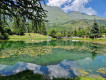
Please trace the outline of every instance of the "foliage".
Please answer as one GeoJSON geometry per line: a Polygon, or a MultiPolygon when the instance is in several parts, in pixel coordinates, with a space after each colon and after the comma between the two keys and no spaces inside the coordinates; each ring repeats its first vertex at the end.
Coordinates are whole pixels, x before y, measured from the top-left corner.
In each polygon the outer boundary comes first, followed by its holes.
{"type": "Polygon", "coordinates": [[[46,23],[42,22],[40,27],[39,28],[39,33],[45,35],[47,34],[45,24],[46,23]]]}
{"type": "Polygon", "coordinates": [[[62,37],[62,34],[59,32],[56,33],[56,38],[58,38],[58,39],[62,37]]]}
{"type": "MultiPolygon", "coordinates": [[[[38,1],[34,0],[5,0],[7,1],[1,0],[0,3],[0,32],[2,36],[4,33],[3,28],[4,24],[2,22],[3,19],[4,21],[9,20],[6,18],[15,18],[14,25],[13,33],[14,32],[16,34],[23,35],[24,31],[25,31],[25,27],[24,26],[25,22],[29,21],[29,20],[33,22],[34,20],[34,26],[32,27],[35,27],[39,25],[44,21],[45,21],[46,13],[47,11],[43,9],[41,4],[41,0],[36,0],[38,1]]],[[[43,1],[44,3],[44,0],[43,1]]]]}
{"type": "Polygon", "coordinates": [[[80,37],[84,37],[85,33],[84,29],[83,28],[79,28],[77,32],[77,36],[80,37]]]}
{"type": "Polygon", "coordinates": [[[38,1],[34,0],[14,0],[16,1],[12,0],[5,0],[7,1],[1,0],[0,3],[1,7],[0,5],[0,11],[1,15],[4,15],[4,17],[9,16],[9,17],[13,17],[17,18],[19,16],[24,19],[26,20],[27,19],[36,21],[36,23],[38,23],[42,21],[43,21],[46,16],[45,12],[46,14],[46,11],[42,8],[41,3],[40,1],[42,0],[36,0],[38,1]]]}
{"type": "Polygon", "coordinates": [[[0,34],[0,40],[4,40],[8,39],[9,36],[8,33],[2,33],[4,34],[0,34]]]}
{"type": "Polygon", "coordinates": [[[57,32],[55,28],[51,28],[49,32],[49,36],[54,37],[52,38],[56,38],[56,34],[57,32]]]}
{"type": "Polygon", "coordinates": [[[102,35],[106,35],[106,28],[104,26],[100,26],[99,29],[99,37],[102,37],[102,35]]]}
{"type": "Polygon", "coordinates": [[[61,35],[64,37],[66,37],[67,34],[65,29],[61,31],[61,35]]]}
{"type": "Polygon", "coordinates": [[[0,34],[0,40],[4,39],[4,36],[0,34]]]}
{"type": "Polygon", "coordinates": [[[18,19],[14,18],[13,27],[12,25],[13,29],[13,33],[19,35],[23,35],[25,32],[25,24],[22,19],[23,18],[18,17],[18,19]]]}
{"type": "Polygon", "coordinates": [[[89,26],[85,28],[85,33],[86,37],[89,37],[90,35],[90,27],[89,26]]]}
{"type": "Polygon", "coordinates": [[[2,39],[8,39],[8,35],[9,37],[8,33],[5,33],[3,34],[4,38],[2,39]]]}
{"type": "Polygon", "coordinates": [[[4,39],[8,39],[8,33],[4,30],[6,29],[4,29],[6,25],[5,24],[6,22],[2,20],[0,20],[0,24],[2,23],[4,25],[0,25],[0,36],[0,40],[4,39]]]}
{"type": "Polygon", "coordinates": [[[94,22],[94,23],[90,31],[90,38],[98,38],[99,36],[99,28],[97,23],[95,19],[94,22]]]}
{"type": "Polygon", "coordinates": [[[10,28],[8,27],[4,27],[4,31],[10,35],[12,35],[12,32],[10,28]]]}
{"type": "Polygon", "coordinates": [[[6,30],[5,26],[4,28],[2,27],[0,27],[0,40],[7,39],[8,39],[8,35],[9,36],[7,31],[6,30]]]}

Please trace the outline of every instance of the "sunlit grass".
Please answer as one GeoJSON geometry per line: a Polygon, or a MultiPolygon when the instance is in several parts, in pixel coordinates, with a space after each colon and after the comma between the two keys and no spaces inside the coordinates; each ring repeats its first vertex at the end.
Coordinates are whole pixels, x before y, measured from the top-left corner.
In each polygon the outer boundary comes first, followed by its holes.
{"type": "Polygon", "coordinates": [[[94,39],[88,38],[70,38],[70,40],[76,40],[88,42],[95,43],[106,44],[106,39],[101,39],[103,38],[99,39],[101,38],[94,39]]]}
{"type": "Polygon", "coordinates": [[[10,35],[9,37],[9,41],[25,41],[27,43],[33,43],[45,41],[49,39],[52,39],[52,37],[48,36],[35,33],[24,33],[26,34],[21,36],[17,35],[10,35]]]}

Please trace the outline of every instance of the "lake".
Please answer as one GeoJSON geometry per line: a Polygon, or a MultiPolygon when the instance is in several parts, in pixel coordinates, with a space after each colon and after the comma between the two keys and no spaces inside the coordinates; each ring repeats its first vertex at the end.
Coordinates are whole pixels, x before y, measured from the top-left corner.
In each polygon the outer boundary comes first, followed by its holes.
{"type": "Polygon", "coordinates": [[[101,77],[106,78],[106,44],[102,44],[92,43],[82,42],[67,40],[54,40],[50,41],[46,41],[37,43],[28,43],[21,41],[11,42],[13,41],[0,41],[0,74],[5,76],[15,74],[17,73],[28,69],[34,71],[32,72],[42,74],[44,75],[53,76],[57,78],[62,78],[60,77],[69,78],[79,76],[84,76],[97,77],[101,77]]]}

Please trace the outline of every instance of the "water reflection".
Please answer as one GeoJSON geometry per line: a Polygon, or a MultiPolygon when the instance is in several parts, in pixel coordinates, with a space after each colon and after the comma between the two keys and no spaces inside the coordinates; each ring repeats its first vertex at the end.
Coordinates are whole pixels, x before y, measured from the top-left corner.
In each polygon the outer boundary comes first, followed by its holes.
{"type": "Polygon", "coordinates": [[[92,58],[93,59],[96,57],[99,46],[98,48],[97,44],[93,43],[90,47],[90,48],[92,51],[91,50],[92,58]]]}
{"type": "Polygon", "coordinates": [[[105,71],[106,69],[106,49],[105,45],[96,44],[81,42],[76,42],[60,40],[55,40],[47,42],[49,41],[47,41],[38,43],[30,43],[20,42],[22,41],[16,42],[6,41],[0,42],[0,74],[4,75],[8,75],[15,74],[21,71],[29,69],[29,70],[33,70],[34,73],[46,74],[50,76],[59,77],[73,77],[81,75],[85,75],[90,76],[90,74],[93,75],[99,75],[103,77],[106,77],[105,71]]]}
{"type": "Polygon", "coordinates": [[[106,74],[103,74],[96,71],[100,68],[106,68],[106,63],[105,65],[106,60],[106,56],[99,56],[94,59],[96,60],[92,60],[92,58],[88,58],[90,57],[83,59],[75,61],[65,60],[64,60],[58,64],[54,65],[41,66],[36,64],[21,62],[17,62],[16,64],[12,65],[2,65],[1,63],[0,68],[0,74],[3,75],[8,75],[15,74],[21,71],[26,70],[28,69],[33,71],[35,73],[44,74],[42,75],[48,74],[48,76],[61,77],[67,77],[65,78],[75,77],[80,75],[84,75],[88,76],[93,75],[99,75],[105,78],[106,78],[106,74]]]}

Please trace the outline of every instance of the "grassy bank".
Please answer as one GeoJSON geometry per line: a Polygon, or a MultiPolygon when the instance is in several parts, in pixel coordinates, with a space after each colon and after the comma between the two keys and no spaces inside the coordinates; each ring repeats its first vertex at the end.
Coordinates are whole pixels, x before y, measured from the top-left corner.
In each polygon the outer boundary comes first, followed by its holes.
{"type": "Polygon", "coordinates": [[[88,42],[97,43],[106,44],[106,39],[99,38],[95,39],[87,38],[70,38],[70,40],[75,40],[88,42]]]}
{"type": "Polygon", "coordinates": [[[9,37],[9,41],[24,41],[28,43],[33,43],[37,42],[46,41],[49,39],[54,39],[52,37],[48,36],[35,33],[29,33],[31,34],[27,33],[24,33],[26,34],[22,36],[16,35],[10,35],[9,37]]]}
{"type": "MultiPolygon", "coordinates": [[[[44,77],[43,75],[37,74],[33,74],[33,72],[28,70],[21,72],[17,74],[9,76],[0,76],[0,80],[50,80],[49,77],[44,77]]],[[[66,78],[53,78],[53,80],[106,80],[103,78],[95,78],[97,79],[88,77],[82,76],[84,77],[80,77],[72,78],[73,79],[69,78],[65,79],[66,78]]]]}

